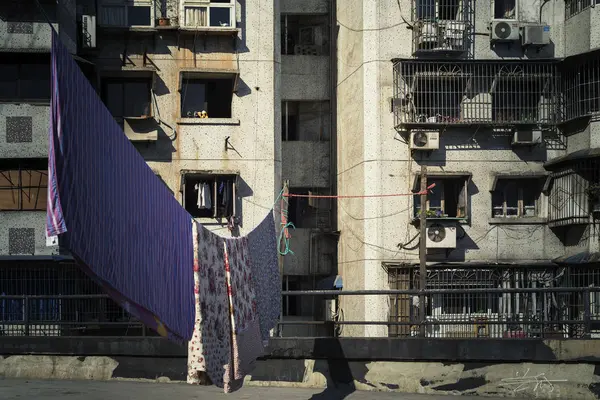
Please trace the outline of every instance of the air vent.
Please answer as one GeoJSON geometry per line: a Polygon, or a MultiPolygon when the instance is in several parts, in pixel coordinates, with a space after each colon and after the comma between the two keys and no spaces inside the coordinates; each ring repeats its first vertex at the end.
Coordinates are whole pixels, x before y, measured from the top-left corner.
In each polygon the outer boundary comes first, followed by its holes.
{"type": "Polygon", "coordinates": [[[9,255],[33,255],[35,252],[35,228],[9,228],[9,255]]]}
{"type": "Polygon", "coordinates": [[[524,129],[522,130],[518,130],[514,132],[512,143],[513,146],[531,146],[539,144],[542,142],[542,134],[541,130],[534,129],[532,130],[524,129]]]}
{"type": "Polygon", "coordinates": [[[12,117],[6,117],[5,124],[6,122],[6,143],[31,143],[33,138],[32,129],[32,117],[28,116],[14,116],[12,117]]]}

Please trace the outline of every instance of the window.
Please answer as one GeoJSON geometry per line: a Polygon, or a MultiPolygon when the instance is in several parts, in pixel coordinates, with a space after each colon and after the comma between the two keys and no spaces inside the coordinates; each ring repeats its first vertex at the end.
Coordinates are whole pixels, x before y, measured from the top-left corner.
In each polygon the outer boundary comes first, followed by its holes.
{"type": "Polygon", "coordinates": [[[517,0],[494,0],[494,19],[517,19],[517,0]]]}
{"type": "Polygon", "coordinates": [[[327,17],[318,15],[286,15],[282,16],[281,25],[281,52],[285,55],[312,55],[316,56],[329,54],[329,30],[327,17]]]}
{"type": "Polygon", "coordinates": [[[206,0],[182,0],[183,4],[184,24],[187,27],[235,27],[235,0],[210,0],[210,3],[206,0]]]}
{"type": "Polygon", "coordinates": [[[539,199],[541,191],[540,183],[539,179],[531,178],[533,179],[500,179],[498,180],[492,193],[492,216],[495,218],[516,218],[535,217],[539,215],[539,199]]]}
{"type": "Polygon", "coordinates": [[[218,175],[191,173],[187,173],[183,175],[183,207],[195,218],[228,218],[236,215],[236,175],[218,175]]]}
{"type": "Polygon", "coordinates": [[[148,117],[152,115],[151,104],[151,94],[152,82],[150,78],[108,78],[103,81],[102,88],[102,94],[103,100],[108,109],[118,122],[122,125],[124,118],[148,117]]]}
{"type": "MultiPolygon", "coordinates": [[[[440,177],[430,176],[427,181],[427,185],[435,184],[428,194],[426,208],[428,217],[433,218],[467,218],[468,209],[467,205],[468,187],[468,176],[440,177]]],[[[419,218],[421,207],[420,201],[420,196],[414,196],[415,208],[415,216],[419,218]]],[[[418,192],[420,189],[420,178],[417,176],[414,183],[413,191],[418,192]]]]}
{"type": "Polygon", "coordinates": [[[416,0],[415,10],[416,14],[416,20],[461,20],[465,18],[460,13],[461,7],[461,0],[416,0]]]}
{"type": "Polygon", "coordinates": [[[284,101],[282,104],[282,141],[326,141],[330,140],[330,120],[331,122],[330,106],[328,101],[311,102],[307,101],[284,101]]]}
{"type": "Polygon", "coordinates": [[[232,110],[233,88],[234,82],[232,78],[216,79],[196,79],[186,78],[182,80],[181,97],[181,116],[191,118],[198,117],[202,111],[206,111],[208,118],[232,118],[232,110]]]}
{"type": "Polygon", "coordinates": [[[50,61],[48,56],[31,54],[15,55],[10,53],[10,56],[0,56],[0,101],[20,101],[24,102],[33,101],[42,101],[47,102],[50,98],[50,61]]]}
{"type": "Polygon", "coordinates": [[[153,2],[149,1],[135,0],[131,1],[121,0],[104,0],[101,9],[100,19],[102,25],[118,27],[150,27],[154,26],[154,9],[153,2]]]}
{"type": "Polygon", "coordinates": [[[21,163],[17,163],[6,168],[0,167],[0,211],[12,210],[10,211],[33,210],[45,211],[46,209],[48,179],[47,170],[47,160],[36,165],[21,163]]]}

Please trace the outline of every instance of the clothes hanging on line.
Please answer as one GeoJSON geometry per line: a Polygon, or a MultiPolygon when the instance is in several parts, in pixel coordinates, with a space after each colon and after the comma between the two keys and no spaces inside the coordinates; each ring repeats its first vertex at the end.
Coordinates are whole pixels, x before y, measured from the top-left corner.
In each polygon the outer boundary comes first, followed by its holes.
{"type": "Polygon", "coordinates": [[[210,186],[209,184],[202,182],[195,184],[195,189],[198,193],[197,198],[197,207],[202,210],[203,209],[212,209],[212,198],[210,186]]]}
{"type": "Polygon", "coordinates": [[[246,375],[252,372],[256,359],[262,355],[269,339],[269,330],[275,327],[281,308],[281,288],[278,263],[274,216],[272,210],[263,221],[249,235],[239,238],[221,238],[196,222],[194,229],[195,245],[194,271],[197,314],[193,336],[188,348],[188,384],[202,384],[201,374],[205,373],[216,386],[221,387],[228,393],[240,388],[246,375]],[[263,289],[271,292],[260,293],[263,289]]]}
{"type": "Polygon", "coordinates": [[[53,30],[51,57],[51,94],[48,159],[48,196],[46,222],[47,236],[60,235],[61,244],[77,258],[81,267],[107,291],[111,297],[128,310],[131,314],[173,341],[186,343],[191,339],[194,326],[194,282],[191,270],[193,263],[192,218],[164,186],[123,132],[53,30]]]}

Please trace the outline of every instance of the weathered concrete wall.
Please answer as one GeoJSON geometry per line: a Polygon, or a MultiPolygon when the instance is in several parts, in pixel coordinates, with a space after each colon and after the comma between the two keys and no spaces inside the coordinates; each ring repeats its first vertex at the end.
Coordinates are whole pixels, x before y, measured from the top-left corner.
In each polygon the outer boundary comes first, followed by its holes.
{"type": "Polygon", "coordinates": [[[44,211],[30,211],[8,212],[0,212],[0,255],[52,255],[58,253],[58,246],[46,247],[45,223],[46,215],[44,211]],[[34,252],[30,251],[33,248],[34,252]]]}
{"type": "MultiPolygon", "coordinates": [[[[427,261],[480,261],[487,262],[549,260],[566,252],[564,244],[554,232],[547,228],[543,219],[527,225],[499,224],[491,219],[491,174],[503,172],[544,171],[543,162],[565,153],[564,147],[552,147],[547,143],[532,150],[511,148],[510,137],[473,129],[442,132],[440,149],[428,155],[411,155],[407,145],[394,129],[394,118],[390,108],[390,100],[394,94],[391,58],[412,58],[412,31],[398,21],[410,21],[411,1],[382,0],[377,2],[337,2],[339,26],[338,111],[338,193],[342,195],[409,193],[422,162],[429,166],[429,172],[469,171],[473,174],[469,190],[470,221],[459,228],[458,248],[447,255],[430,253],[427,261]]],[[[387,278],[381,262],[418,262],[418,250],[400,250],[397,245],[407,242],[419,232],[408,224],[414,215],[412,195],[402,197],[340,200],[338,207],[340,232],[339,267],[347,289],[379,289],[387,287],[387,278]]],[[[486,0],[475,5],[474,59],[558,58],[564,54],[564,2],[552,0],[543,6],[542,20],[551,25],[552,44],[538,51],[523,52],[520,45],[490,47],[489,27],[492,1],[486,0]]],[[[342,306],[347,320],[386,320],[389,305],[386,296],[374,296],[364,299],[343,298],[342,306]]],[[[345,327],[344,335],[386,335],[386,327],[345,327]]],[[[539,18],[540,1],[532,0],[519,5],[526,20],[535,21],[539,18]]],[[[542,210],[547,206],[547,198],[543,195],[540,202],[542,210]]]]}
{"type": "MultiPolygon", "coordinates": [[[[195,170],[239,172],[237,210],[240,217],[240,235],[245,234],[264,218],[274,201],[276,147],[274,134],[279,125],[274,106],[275,92],[275,33],[277,18],[272,1],[264,0],[245,8],[238,14],[237,26],[242,30],[236,41],[237,52],[233,49],[231,37],[209,36],[195,42],[194,36],[181,37],[178,43],[176,34],[167,32],[159,34],[154,45],[153,36],[141,36],[129,42],[126,56],[130,65],[143,66],[143,50],[147,45],[149,62],[157,68],[154,89],[154,114],[159,126],[157,143],[136,145],[148,163],[162,178],[180,200],[180,171],[195,170]],[[180,114],[180,70],[200,72],[206,71],[239,72],[237,92],[233,95],[231,119],[212,119],[204,120],[183,118],[180,114]],[[225,141],[228,136],[231,149],[226,150],[225,141]]],[[[97,59],[103,74],[118,67],[125,46],[122,37],[104,37],[97,59]]],[[[202,220],[224,235],[228,234],[224,225],[216,225],[215,219],[202,220]]]]}
{"type": "Polygon", "coordinates": [[[306,101],[315,100],[325,100],[329,99],[329,56],[291,55],[282,55],[281,77],[282,81],[281,94],[283,100],[302,100],[306,101]]]}
{"type": "Polygon", "coordinates": [[[326,14],[329,12],[330,4],[330,0],[304,0],[300,1],[296,0],[281,0],[281,14],[307,14],[311,15],[320,14],[326,14]]]}
{"type": "Polygon", "coordinates": [[[0,104],[0,158],[47,158],[48,139],[49,105],[19,104],[0,104]]]}
{"type": "MultiPolygon", "coordinates": [[[[29,23],[11,22],[0,20],[0,49],[5,50],[21,50],[26,49],[32,51],[50,51],[51,47],[51,27],[45,22],[33,22],[29,23]],[[14,25],[9,34],[8,25],[14,25]]],[[[52,25],[58,31],[60,26],[56,23],[52,25]]]]}
{"type": "MultiPolygon", "coordinates": [[[[600,383],[596,365],[587,363],[573,364],[535,364],[527,363],[505,364],[472,363],[400,362],[353,362],[301,359],[297,360],[273,360],[259,361],[253,373],[246,377],[246,385],[257,386],[302,387],[326,388],[341,384],[367,391],[390,391],[404,393],[439,394],[464,394],[488,396],[550,399],[560,398],[581,400],[598,398],[600,383]]],[[[150,379],[162,382],[185,380],[186,358],[157,360],[137,358],[29,356],[12,356],[4,358],[0,357],[0,378],[85,380],[150,379]]]]}
{"type": "Polygon", "coordinates": [[[282,150],[284,155],[283,162],[283,179],[289,179],[291,187],[314,188],[326,188],[330,186],[330,142],[326,141],[322,142],[302,141],[290,141],[282,143],[282,150]]]}
{"type": "MultiPolygon", "coordinates": [[[[370,166],[362,161],[373,159],[366,154],[366,142],[370,136],[376,135],[379,123],[372,124],[372,119],[367,120],[369,110],[366,109],[365,84],[369,79],[364,60],[367,47],[373,44],[364,42],[366,37],[363,10],[367,3],[359,0],[348,0],[337,4],[337,15],[340,27],[338,34],[338,57],[337,122],[338,128],[337,151],[338,193],[347,195],[362,194],[366,176],[366,171],[370,166]]],[[[365,200],[359,199],[341,199],[337,202],[338,214],[338,228],[342,231],[338,249],[338,272],[343,276],[345,290],[366,289],[365,260],[369,258],[369,248],[363,244],[365,236],[362,218],[367,215],[365,200]]],[[[359,320],[365,317],[365,299],[358,296],[344,296],[340,302],[347,320],[359,320]]],[[[346,326],[344,330],[348,335],[365,336],[365,328],[357,326],[346,326]]],[[[377,288],[377,282],[367,284],[369,288],[377,288]]]]}

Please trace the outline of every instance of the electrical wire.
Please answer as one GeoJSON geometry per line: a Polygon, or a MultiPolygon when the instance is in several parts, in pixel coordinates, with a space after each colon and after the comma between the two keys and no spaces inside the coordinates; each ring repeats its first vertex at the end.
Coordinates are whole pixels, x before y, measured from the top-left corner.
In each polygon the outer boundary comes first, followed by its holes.
{"type": "Polygon", "coordinates": [[[379,198],[392,197],[409,196],[413,196],[427,194],[429,190],[435,187],[435,183],[428,186],[426,190],[413,193],[405,193],[385,194],[363,195],[315,195],[309,194],[305,195],[301,194],[292,194],[294,193],[283,194],[284,197],[311,198],[343,199],[352,198],[379,198]]]}

